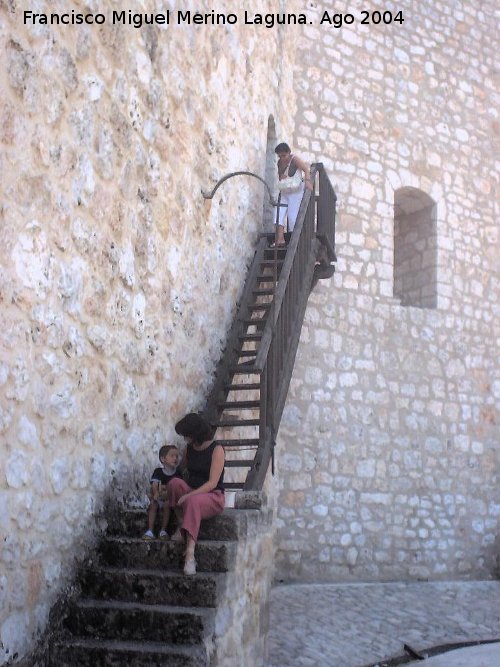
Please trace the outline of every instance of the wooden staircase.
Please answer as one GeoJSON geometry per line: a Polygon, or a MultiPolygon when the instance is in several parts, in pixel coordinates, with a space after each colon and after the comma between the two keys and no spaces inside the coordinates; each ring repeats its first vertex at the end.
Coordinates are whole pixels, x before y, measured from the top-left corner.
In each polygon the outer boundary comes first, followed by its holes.
{"type": "Polygon", "coordinates": [[[204,408],[204,413],[212,424],[218,428],[218,441],[226,449],[227,489],[261,490],[270,461],[274,464],[274,447],[293,367],[308,297],[317,280],[333,276],[335,256],[335,214],[336,196],[322,164],[317,163],[311,167],[311,177],[318,186],[318,194],[306,191],[293,233],[286,236],[286,248],[269,248],[275,235],[263,234],[258,243],[224,353],[218,366],[214,382],[204,408]]]}

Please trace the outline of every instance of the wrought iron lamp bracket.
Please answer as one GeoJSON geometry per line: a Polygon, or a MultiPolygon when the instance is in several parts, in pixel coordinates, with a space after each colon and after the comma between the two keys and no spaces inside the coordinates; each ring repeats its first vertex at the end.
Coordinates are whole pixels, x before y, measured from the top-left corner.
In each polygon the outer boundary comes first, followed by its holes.
{"type": "Polygon", "coordinates": [[[269,195],[269,203],[274,207],[278,206],[278,202],[274,199],[270,188],[266,181],[255,173],[248,171],[235,171],[227,174],[220,179],[216,184],[211,192],[207,192],[202,189],[202,196],[206,199],[212,199],[220,186],[226,181],[231,178],[235,176],[244,175],[251,176],[261,181],[265,186],[269,195]]]}

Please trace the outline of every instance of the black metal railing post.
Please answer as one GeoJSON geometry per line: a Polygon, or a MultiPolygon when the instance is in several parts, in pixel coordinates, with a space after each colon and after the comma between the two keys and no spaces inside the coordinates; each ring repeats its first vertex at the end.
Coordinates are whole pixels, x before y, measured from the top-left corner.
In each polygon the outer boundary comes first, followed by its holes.
{"type": "Polygon", "coordinates": [[[263,178],[256,174],[249,171],[243,170],[229,173],[220,178],[214,187],[210,192],[207,192],[202,189],[201,191],[202,195],[205,199],[212,199],[219,188],[223,183],[233,177],[243,175],[250,176],[255,178],[262,182],[266,188],[269,195],[269,201],[272,206],[277,206],[277,203],[274,199],[270,188],[267,182],[263,178]]]}
{"type": "Polygon", "coordinates": [[[319,191],[317,217],[317,233],[318,237],[327,249],[328,259],[332,262],[336,261],[335,246],[335,225],[336,203],[337,198],[335,192],[322,163],[318,163],[319,171],[319,191]]]}

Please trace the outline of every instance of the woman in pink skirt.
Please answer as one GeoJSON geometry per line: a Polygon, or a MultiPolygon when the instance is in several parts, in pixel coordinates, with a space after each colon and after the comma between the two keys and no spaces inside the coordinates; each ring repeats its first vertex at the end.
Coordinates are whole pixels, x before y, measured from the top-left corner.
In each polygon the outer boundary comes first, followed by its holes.
{"type": "Polygon", "coordinates": [[[223,481],[224,475],[224,448],[213,441],[214,431],[207,421],[199,414],[189,413],[175,425],[176,432],[186,438],[187,445],[180,468],[187,468],[188,482],[178,478],[172,479],[169,484],[170,507],[174,508],[180,520],[180,527],[171,539],[178,541],[186,539],[186,548],[184,573],[191,575],[196,573],[196,564],[194,552],[201,520],[223,512],[225,502],[223,481]]]}

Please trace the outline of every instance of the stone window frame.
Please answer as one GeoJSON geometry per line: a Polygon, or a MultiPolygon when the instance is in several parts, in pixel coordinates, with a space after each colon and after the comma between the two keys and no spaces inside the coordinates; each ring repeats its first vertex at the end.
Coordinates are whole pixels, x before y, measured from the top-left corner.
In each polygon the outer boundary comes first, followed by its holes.
{"type": "Polygon", "coordinates": [[[446,204],[443,194],[443,189],[440,183],[432,182],[428,178],[416,175],[404,169],[404,172],[397,173],[390,170],[386,176],[385,191],[386,203],[392,214],[391,224],[392,228],[392,249],[393,263],[392,267],[393,283],[393,297],[398,301],[398,297],[394,290],[394,271],[395,233],[394,222],[395,214],[394,203],[397,192],[406,188],[410,188],[421,192],[433,204],[433,218],[435,237],[435,291],[434,306],[425,306],[401,303],[402,307],[412,307],[436,309],[445,309],[450,306],[449,294],[450,290],[445,281],[446,272],[443,268],[448,260],[444,255],[443,239],[447,238],[446,229],[446,204]]]}
{"type": "Polygon", "coordinates": [[[435,308],[437,304],[437,244],[436,205],[433,199],[422,190],[404,186],[394,192],[394,296],[401,301],[401,305],[425,308],[435,308]]]}

